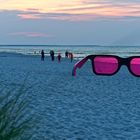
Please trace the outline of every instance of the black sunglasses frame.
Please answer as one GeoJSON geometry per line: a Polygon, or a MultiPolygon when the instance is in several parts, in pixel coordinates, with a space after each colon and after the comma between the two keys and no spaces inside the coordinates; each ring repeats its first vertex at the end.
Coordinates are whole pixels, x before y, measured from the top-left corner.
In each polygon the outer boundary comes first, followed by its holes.
{"type": "MultiPolygon", "coordinates": [[[[132,64],[130,64],[133,59],[136,58],[140,58],[140,56],[131,56],[127,58],[122,58],[118,56],[114,55],[89,55],[82,60],[86,59],[85,60],[85,61],[82,65],[88,60],[90,59],[92,64],[92,69],[95,74],[98,75],[111,76],[117,73],[120,69],[122,65],[123,65],[127,66],[128,69],[131,74],[137,77],[140,77],[140,75],[137,75],[132,71],[130,65],[132,64]],[[117,70],[113,73],[109,74],[102,74],[98,73],[95,71],[94,60],[97,56],[100,57],[111,57],[116,58],[116,59],[118,62],[118,66],[117,70]]],[[[72,75],[73,75],[73,76],[77,74],[74,74],[74,71],[72,75]]],[[[83,66],[78,67],[80,68],[83,66]]]]}

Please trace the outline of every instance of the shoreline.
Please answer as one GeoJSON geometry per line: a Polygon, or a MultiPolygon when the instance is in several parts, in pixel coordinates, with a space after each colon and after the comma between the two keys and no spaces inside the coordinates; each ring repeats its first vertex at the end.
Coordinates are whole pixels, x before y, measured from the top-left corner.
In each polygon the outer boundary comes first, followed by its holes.
{"type": "MultiPolygon", "coordinates": [[[[0,52],[0,57],[10,57],[8,56],[13,57],[34,57],[41,58],[41,54],[26,54],[15,52],[0,52]]],[[[82,58],[83,57],[75,57],[74,56],[73,61],[75,60],[78,60],[82,58]]],[[[50,58],[50,56],[47,52],[48,55],[45,54],[45,58],[50,58]]],[[[63,56],[62,55],[62,59],[69,59],[71,58],[66,58],[63,56]]],[[[57,58],[57,55],[55,55],[55,58],[57,58]]]]}
{"type": "MultiPolygon", "coordinates": [[[[73,59],[76,60],[80,60],[86,56],[89,55],[93,54],[94,55],[116,55],[122,57],[136,56],[140,56],[140,52],[128,52],[130,53],[126,52],[102,52],[98,53],[100,52],[95,52],[90,54],[86,54],[86,55],[83,53],[74,53],[73,51],[74,57],[73,59]]],[[[13,56],[13,57],[15,56],[22,57],[26,57],[24,56],[29,57],[41,57],[41,54],[37,53],[28,53],[14,52],[10,52],[2,51],[4,52],[0,52],[0,57],[4,57],[13,56]]],[[[45,52],[45,56],[46,58],[50,57],[50,55],[48,51],[46,54],[45,52]]],[[[59,52],[55,52],[55,58],[57,57],[58,53],[59,52]]],[[[62,52],[61,54],[63,55],[61,55],[64,60],[65,57],[63,53],[62,52]]]]}

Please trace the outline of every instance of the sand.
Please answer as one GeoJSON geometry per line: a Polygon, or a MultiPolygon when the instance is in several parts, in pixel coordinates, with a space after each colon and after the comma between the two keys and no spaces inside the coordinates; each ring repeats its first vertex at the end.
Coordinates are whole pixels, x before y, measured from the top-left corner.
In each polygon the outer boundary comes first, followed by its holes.
{"type": "Polygon", "coordinates": [[[56,62],[51,62],[49,57],[47,57],[44,62],[40,62],[40,57],[34,56],[14,55],[6,54],[2,55],[1,53],[0,58],[0,71],[1,85],[5,86],[9,89],[14,87],[15,88],[21,86],[26,76],[27,77],[26,84],[27,87],[32,86],[29,90],[28,93],[30,100],[30,108],[35,114],[38,119],[35,127],[34,132],[33,140],[102,140],[136,140],[140,139],[140,78],[134,77],[128,72],[127,68],[123,67],[120,70],[116,75],[108,77],[106,76],[97,76],[92,73],[91,65],[89,61],[82,69],[77,71],[77,77],[71,77],[72,68],[76,61],[72,63],[68,59],[63,59],[61,63],[56,62]]]}

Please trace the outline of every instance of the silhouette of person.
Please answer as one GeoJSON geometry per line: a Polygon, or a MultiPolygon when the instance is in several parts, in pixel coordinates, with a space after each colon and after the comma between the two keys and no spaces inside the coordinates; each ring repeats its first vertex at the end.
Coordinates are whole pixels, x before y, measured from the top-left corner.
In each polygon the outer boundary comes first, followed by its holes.
{"type": "Polygon", "coordinates": [[[58,56],[58,62],[61,62],[61,54],[59,52],[57,58],[58,56]]]}
{"type": "Polygon", "coordinates": [[[65,57],[68,58],[68,56],[69,52],[67,50],[65,53],[65,57]]]}
{"type": "Polygon", "coordinates": [[[73,60],[73,53],[70,53],[70,57],[72,63],[73,60]]]}
{"type": "Polygon", "coordinates": [[[52,49],[50,52],[51,60],[54,61],[54,51],[52,49]]]}
{"type": "Polygon", "coordinates": [[[44,55],[44,50],[42,50],[41,53],[41,60],[44,61],[45,53],[44,55]]]}

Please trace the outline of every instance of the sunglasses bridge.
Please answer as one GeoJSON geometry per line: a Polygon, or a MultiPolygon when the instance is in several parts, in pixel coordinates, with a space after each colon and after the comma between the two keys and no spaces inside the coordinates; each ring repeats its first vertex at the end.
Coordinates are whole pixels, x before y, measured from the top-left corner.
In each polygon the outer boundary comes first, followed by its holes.
{"type": "Polygon", "coordinates": [[[128,66],[128,65],[130,62],[129,58],[119,58],[119,60],[118,60],[120,64],[120,65],[124,65],[128,66]]]}

